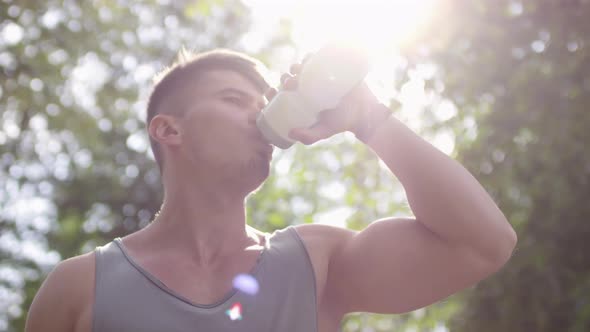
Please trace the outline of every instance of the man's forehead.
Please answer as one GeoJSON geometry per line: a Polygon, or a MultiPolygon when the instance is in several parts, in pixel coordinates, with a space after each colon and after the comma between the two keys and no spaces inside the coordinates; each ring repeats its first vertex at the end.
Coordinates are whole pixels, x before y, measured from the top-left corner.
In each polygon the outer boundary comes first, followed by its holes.
{"type": "Polygon", "coordinates": [[[241,74],[230,70],[209,70],[202,75],[199,81],[200,86],[198,87],[208,94],[214,94],[226,90],[237,90],[245,92],[253,97],[259,97],[263,96],[264,92],[258,89],[255,84],[241,74]]]}

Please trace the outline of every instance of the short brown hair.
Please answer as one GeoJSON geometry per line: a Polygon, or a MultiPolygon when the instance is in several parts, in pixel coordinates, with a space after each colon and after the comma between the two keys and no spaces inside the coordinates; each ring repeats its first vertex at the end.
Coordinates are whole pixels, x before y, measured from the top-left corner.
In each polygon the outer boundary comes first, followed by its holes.
{"type": "MultiPolygon", "coordinates": [[[[243,53],[221,48],[201,53],[196,53],[183,48],[178,54],[176,59],[172,65],[163,70],[154,77],[152,91],[148,101],[146,126],[149,127],[150,122],[155,115],[163,113],[182,115],[185,108],[168,109],[163,107],[165,101],[184,94],[189,84],[198,80],[205,71],[220,69],[232,70],[242,75],[253,83],[263,93],[270,87],[265,79],[265,67],[261,62],[243,53]]],[[[164,162],[160,144],[148,135],[153,153],[162,175],[163,173],[164,162]]]]}

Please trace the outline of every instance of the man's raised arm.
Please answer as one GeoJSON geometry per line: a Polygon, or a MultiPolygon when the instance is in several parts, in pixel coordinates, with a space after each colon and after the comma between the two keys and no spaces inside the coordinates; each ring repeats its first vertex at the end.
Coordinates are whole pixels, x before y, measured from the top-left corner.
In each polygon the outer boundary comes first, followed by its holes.
{"type": "MultiPolygon", "coordinates": [[[[329,267],[325,296],[330,303],[334,303],[342,313],[361,311],[388,313],[398,313],[410,311],[438,301],[481,280],[496,271],[507,262],[516,244],[516,234],[494,202],[484,189],[464,167],[424,140],[392,116],[382,122],[366,142],[404,186],[411,208],[416,218],[387,218],[373,223],[361,232],[348,234],[338,249],[333,252],[329,267]]],[[[372,107],[386,107],[375,103],[372,107]]]]}
{"type": "MultiPolygon", "coordinates": [[[[374,222],[361,232],[336,229],[326,232],[327,236],[336,238],[338,245],[330,250],[327,280],[322,298],[332,309],[341,314],[354,311],[397,313],[410,311],[438,301],[487,277],[504,265],[510,257],[517,241],[516,233],[486,191],[464,167],[423,139],[390,114],[386,106],[380,103],[364,82],[347,95],[337,108],[323,111],[318,122],[310,128],[298,128],[291,131],[291,137],[305,144],[310,144],[344,131],[352,132],[373,150],[401,182],[406,192],[410,206],[416,218],[389,218],[374,222]]],[[[287,78],[284,87],[295,86],[296,78],[287,78]]],[[[297,73],[301,66],[292,66],[292,72],[297,73]]]]}

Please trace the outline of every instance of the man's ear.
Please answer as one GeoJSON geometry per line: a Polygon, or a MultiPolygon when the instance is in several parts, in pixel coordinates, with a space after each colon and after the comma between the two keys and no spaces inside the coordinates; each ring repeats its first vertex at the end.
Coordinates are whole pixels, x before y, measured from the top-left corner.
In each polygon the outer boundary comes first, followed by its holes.
{"type": "Polygon", "coordinates": [[[156,114],[151,120],[148,127],[148,131],[150,136],[159,143],[165,145],[178,145],[182,142],[180,129],[176,118],[169,115],[161,114],[156,114]]]}

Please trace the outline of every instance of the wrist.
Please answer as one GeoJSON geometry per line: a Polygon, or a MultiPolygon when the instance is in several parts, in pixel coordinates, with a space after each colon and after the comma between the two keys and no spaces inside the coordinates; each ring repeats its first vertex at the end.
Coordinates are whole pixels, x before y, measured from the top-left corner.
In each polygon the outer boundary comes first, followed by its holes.
{"type": "Polygon", "coordinates": [[[376,102],[376,103],[371,104],[365,112],[360,116],[356,125],[351,131],[358,139],[367,144],[369,140],[380,126],[384,124],[389,117],[391,116],[392,112],[388,107],[381,103],[376,102]]]}

